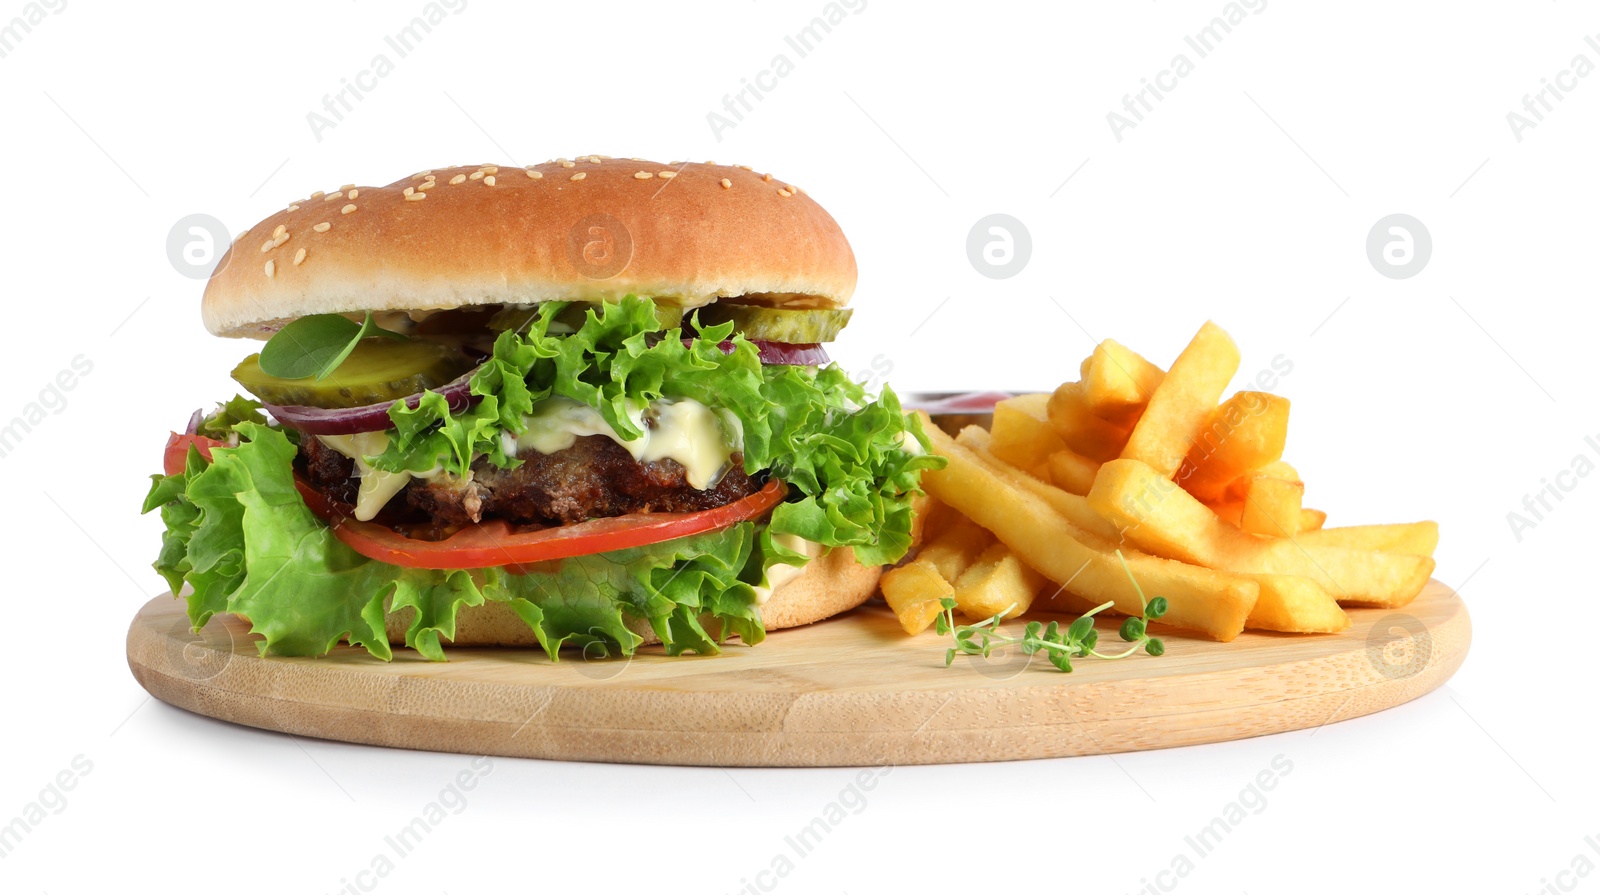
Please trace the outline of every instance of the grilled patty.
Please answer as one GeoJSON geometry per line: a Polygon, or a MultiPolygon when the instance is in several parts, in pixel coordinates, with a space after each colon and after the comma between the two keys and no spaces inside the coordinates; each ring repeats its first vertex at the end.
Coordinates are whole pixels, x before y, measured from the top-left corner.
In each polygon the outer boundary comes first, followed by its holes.
{"type": "MultiPolygon", "coordinates": [[[[399,527],[430,529],[439,536],[458,526],[487,519],[503,519],[514,524],[552,526],[639,512],[690,512],[720,507],[760,490],[743,469],[742,454],[734,453],[720,481],[704,491],[689,486],[684,467],[670,459],[641,463],[607,436],[578,437],[571,448],[550,454],[530,452],[516,469],[501,469],[481,457],[472,466],[471,482],[414,480],[384,508],[376,521],[399,527]]],[[[306,479],[319,491],[341,503],[354,504],[359,484],[352,461],[308,435],[301,440],[301,459],[306,479]]]]}

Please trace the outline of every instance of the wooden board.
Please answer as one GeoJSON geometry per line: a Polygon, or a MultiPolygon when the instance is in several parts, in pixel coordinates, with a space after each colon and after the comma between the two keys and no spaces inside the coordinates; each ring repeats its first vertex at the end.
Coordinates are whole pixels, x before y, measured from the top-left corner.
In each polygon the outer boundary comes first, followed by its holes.
{"type": "MultiPolygon", "coordinates": [[[[806,628],[774,632],[760,647],[729,646],[720,656],[671,658],[649,653],[631,659],[586,662],[575,655],[553,665],[535,650],[447,648],[452,661],[433,664],[404,649],[388,664],[346,646],[321,659],[259,658],[246,626],[233,616],[216,616],[199,635],[190,632],[179,601],[163,596],[148,603],[134,619],[126,639],[130,668],[149,693],[178,707],[232,722],[313,737],[417,749],[541,758],[716,766],[818,766],[963,762],[1055,757],[1192,745],[1314,727],[1396,706],[1438,687],[1461,665],[1470,642],[1470,621],[1462,601],[1444,585],[1434,582],[1405,610],[1354,609],[1350,630],[1340,635],[1301,636],[1247,633],[1228,645],[1167,634],[1165,657],[1081,662],[1070,676],[1018,653],[988,662],[959,656],[954,667],[944,667],[944,637],[906,637],[881,602],[806,628]]],[[[1102,624],[1102,640],[1120,644],[1109,621],[1102,624]]]]}

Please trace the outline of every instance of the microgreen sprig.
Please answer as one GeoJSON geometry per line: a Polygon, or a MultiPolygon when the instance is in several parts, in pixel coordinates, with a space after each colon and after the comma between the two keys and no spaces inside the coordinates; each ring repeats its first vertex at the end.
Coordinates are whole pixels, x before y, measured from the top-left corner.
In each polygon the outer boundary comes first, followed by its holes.
{"type": "Polygon", "coordinates": [[[989,618],[973,624],[959,625],[954,621],[955,600],[948,597],[941,599],[942,611],[936,620],[936,632],[941,635],[953,635],[955,645],[946,651],[946,666],[951,665],[958,654],[990,656],[994,649],[1016,644],[1025,655],[1043,652],[1050,663],[1063,672],[1072,672],[1072,659],[1088,657],[1107,659],[1126,658],[1141,650],[1152,656],[1161,656],[1165,650],[1163,641],[1148,634],[1148,623],[1165,615],[1169,602],[1163,597],[1147,598],[1118,550],[1117,556],[1140,598],[1143,609],[1142,616],[1128,617],[1119,628],[1120,639],[1131,644],[1126,650],[1114,653],[1097,652],[1098,632],[1094,625],[1094,616],[1115,604],[1108,601],[1091,609],[1063,629],[1056,620],[1045,624],[1035,621],[1027,623],[1020,638],[1001,634],[1000,624],[1015,604],[989,618]]]}
{"type": "Polygon", "coordinates": [[[290,322],[271,337],[260,352],[259,365],[269,375],[283,379],[326,378],[351,354],[363,339],[373,336],[404,339],[405,335],[378,327],[369,311],[360,325],[340,314],[307,315],[290,322]]]}

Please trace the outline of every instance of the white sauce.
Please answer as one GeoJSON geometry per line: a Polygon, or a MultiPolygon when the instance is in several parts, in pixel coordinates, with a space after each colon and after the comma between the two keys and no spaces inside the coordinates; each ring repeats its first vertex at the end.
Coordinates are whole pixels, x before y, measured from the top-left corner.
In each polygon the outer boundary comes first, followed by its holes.
{"type": "Polygon", "coordinates": [[[374,469],[365,458],[379,455],[387,449],[389,440],[387,432],[380,431],[341,435],[328,435],[316,436],[324,444],[353,461],[360,479],[358,496],[354,511],[355,518],[361,521],[370,521],[385,504],[408,484],[413,476],[408,472],[397,473],[374,469]]]}
{"type": "MultiPolygon", "coordinates": [[[[803,574],[803,567],[779,563],[771,566],[767,569],[767,586],[754,586],[756,605],[764,605],[770,598],[774,591],[803,574]]],[[[778,545],[813,558],[819,555],[822,550],[821,545],[792,534],[775,534],[772,540],[778,545]]]]}
{"type": "Polygon", "coordinates": [[[557,397],[542,401],[524,420],[527,430],[515,440],[518,451],[529,449],[548,454],[572,447],[578,437],[598,435],[610,438],[641,463],[672,458],[684,467],[689,486],[704,491],[717,482],[738,445],[726,436],[718,414],[699,402],[691,400],[659,400],[647,406],[629,409],[628,418],[643,433],[636,439],[624,440],[594,408],[572,399],[557,397]]]}

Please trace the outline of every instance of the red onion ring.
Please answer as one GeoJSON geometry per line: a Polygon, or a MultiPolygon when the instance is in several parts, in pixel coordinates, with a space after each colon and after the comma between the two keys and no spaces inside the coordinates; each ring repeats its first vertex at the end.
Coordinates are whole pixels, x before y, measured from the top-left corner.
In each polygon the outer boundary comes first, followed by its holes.
{"type": "MultiPolygon", "coordinates": [[[[388,401],[351,408],[325,408],[302,405],[285,405],[263,404],[263,408],[283,425],[312,435],[339,435],[386,430],[394,426],[388,412],[395,402],[388,401]]],[[[470,394],[470,381],[475,369],[432,391],[436,391],[445,397],[452,413],[464,411],[481,401],[481,396],[470,394]]],[[[403,398],[408,408],[415,409],[420,402],[423,392],[403,398]]]]}

